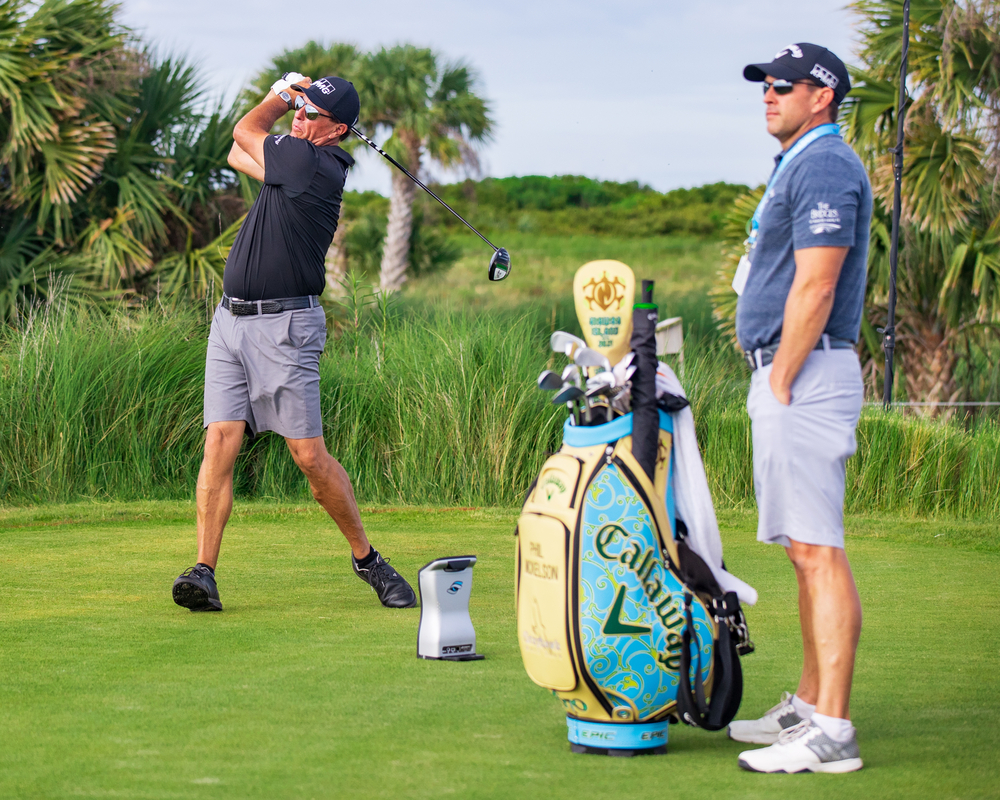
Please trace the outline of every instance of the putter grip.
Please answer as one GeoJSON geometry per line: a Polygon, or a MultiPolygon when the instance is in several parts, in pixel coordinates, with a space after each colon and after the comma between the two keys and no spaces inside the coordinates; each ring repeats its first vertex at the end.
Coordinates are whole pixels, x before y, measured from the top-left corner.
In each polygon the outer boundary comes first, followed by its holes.
{"type": "Polygon", "coordinates": [[[655,376],[657,368],[655,334],[655,329],[658,319],[658,309],[652,302],[654,281],[642,280],[642,301],[635,306],[633,317],[633,327],[631,347],[635,354],[636,371],[632,379],[632,412],[633,416],[632,453],[651,481],[654,479],[659,436],[659,414],[656,402],[655,376]]]}

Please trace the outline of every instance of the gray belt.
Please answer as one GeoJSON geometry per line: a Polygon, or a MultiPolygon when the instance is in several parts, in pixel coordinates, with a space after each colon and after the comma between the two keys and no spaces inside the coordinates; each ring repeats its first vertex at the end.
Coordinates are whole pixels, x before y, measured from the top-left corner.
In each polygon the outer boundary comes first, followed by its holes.
{"type": "Polygon", "coordinates": [[[312,308],[319,305],[318,296],[304,296],[289,298],[283,298],[252,301],[233,298],[223,294],[222,306],[235,316],[249,316],[281,313],[285,311],[312,308]]]}
{"type": "MultiPolygon", "coordinates": [[[[780,342],[776,342],[761,348],[744,351],[745,360],[752,371],[772,363],[774,355],[778,349],[780,342]]],[[[855,343],[849,340],[845,340],[832,337],[824,333],[814,349],[818,350],[855,349],[855,343]]]]}

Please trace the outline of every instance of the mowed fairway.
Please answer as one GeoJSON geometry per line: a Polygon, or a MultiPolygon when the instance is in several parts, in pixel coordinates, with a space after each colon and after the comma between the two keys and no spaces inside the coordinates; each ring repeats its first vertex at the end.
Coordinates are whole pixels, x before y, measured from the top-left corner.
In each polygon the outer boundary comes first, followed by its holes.
{"type": "MultiPolygon", "coordinates": [[[[992,524],[849,519],[849,548],[866,610],[853,709],[866,768],[848,776],[764,776],[740,772],[735,763],[742,746],[716,734],[673,725],[666,756],[619,760],[570,754],[560,704],[523,674],[513,618],[513,510],[379,510],[364,514],[371,538],[414,583],[418,567],[437,556],[478,554],[471,608],[484,661],[458,664],[417,660],[415,654],[419,610],[386,611],[350,570],[347,546],[317,508],[258,504],[238,510],[226,535],[220,578],[224,614],[191,614],[172,605],[170,581],[193,560],[193,507],[186,503],[53,506],[0,513],[0,798],[234,798],[437,797],[696,798],[996,798],[1000,792],[1000,557],[992,524]]],[[[756,716],[794,685],[799,665],[793,579],[781,549],[754,543],[752,514],[723,514],[728,564],[761,592],[761,602],[747,613],[758,651],[744,660],[747,683],[742,713],[756,716]]]]}

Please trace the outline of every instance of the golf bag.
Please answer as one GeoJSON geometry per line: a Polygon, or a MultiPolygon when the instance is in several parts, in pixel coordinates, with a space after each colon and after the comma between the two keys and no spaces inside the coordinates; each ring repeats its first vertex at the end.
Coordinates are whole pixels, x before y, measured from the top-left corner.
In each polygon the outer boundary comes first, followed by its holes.
{"type": "Polygon", "coordinates": [[[745,622],[736,594],[723,592],[708,565],[684,542],[684,525],[675,518],[672,471],[673,418],[656,406],[654,378],[657,365],[652,333],[656,323],[656,309],[649,301],[636,305],[632,343],[638,367],[632,385],[632,412],[600,426],[575,426],[566,421],[562,448],[548,459],[528,493],[518,522],[516,557],[517,628],[521,653],[529,678],[556,694],[566,711],[573,751],[624,754],[665,752],[668,722],[680,720],[711,730],[722,729],[735,715],[743,693],[739,651],[750,647],[745,622]]]}

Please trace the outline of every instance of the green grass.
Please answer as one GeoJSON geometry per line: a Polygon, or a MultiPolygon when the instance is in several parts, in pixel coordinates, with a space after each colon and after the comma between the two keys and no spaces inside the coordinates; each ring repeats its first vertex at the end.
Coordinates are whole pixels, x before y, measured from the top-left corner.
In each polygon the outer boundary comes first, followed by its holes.
{"type": "Polygon", "coordinates": [[[721,246],[717,240],[680,235],[640,238],[588,235],[560,236],[510,232],[493,243],[508,249],[512,260],[512,274],[500,283],[489,283],[486,276],[491,250],[471,234],[451,237],[463,247],[463,256],[448,272],[419,278],[407,285],[406,294],[411,301],[489,309],[519,307],[531,302],[545,309],[557,309],[569,324],[575,323],[572,293],[573,276],[579,267],[592,260],[607,259],[622,261],[632,268],[637,278],[656,280],[655,297],[660,306],[661,317],[682,315],[702,328],[710,325],[711,307],[706,294],[721,260],[721,246]]]}
{"type": "MultiPolygon", "coordinates": [[[[1000,597],[996,590],[1000,553],[994,524],[914,521],[882,517],[848,518],[848,548],[866,610],[852,707],[867,768],[850,776],[761,776],[740,772],[735,761],[741,746],[720,735],[672,725],[668,756],[625,760],[571,755],[558,703],[524,676],[515,639],[512,584],[513,510],[368,509],[363,516],[373,540],[410,579],[432,557],[470,552],[480,555],[471,605],[483,662],[459,664],[420,661],[414,656],[419,611],[389,612],[349,571],[347,545],[315,505],[240,504],[226,535],[220,578],[225,613],[197,616],[176,608],[169,599],[169,582],[193,557],[192,504],[146,502],[131,504],[86,503],[0,511],[0,631],[0,706],[3,710],[0,798],[107,797],[130,798],[532,797],[877,798],[994,798],[1000,778],[1000,697],[997,673],[1000,597]]],[[[746,658],[745,715],[760,713],[795,682],[799,663],[793,578],[782,551],[753,542],[754,515],[730,510],[721,516],[728,564],[761,592],[761,602],[747,613],[758,652],[746,658]]]]}
{"type": "MultiPolygon", "coordinates": [[[[351,475],[358,497],[366,503],[516,506],[550,450],[558,449],[565,412],[534,387],[540,369],[562,367],[547,345],[550,332],[561,324],[557,315],[531,304],[487,313],[470,309],[400,306],[383,315],[366,311],[356,320],[338,316],[339,337],[332,337],[320,366],[326,443],[351,475]]],[[[83,497],[125,500],[187,498],[193,494],[203,439],[201,416],[206,324],[194,311],[167,315],[154,311],[40,315],[24,328],[0,331],[0,505],[69,501],[83,497]]],[[[1000,426],[987,421],[972,429],[868,409],[858,429],[859,452],[848,464],[847,509],[987,519],[1000,518],[1000,426]]],[[[692,335],[686,346],[686,386],[691,399],[713,495],[719,507],[753,508],[750,429],[745,407],[747,372],[724,343],[692,335]]],[[[279,436],[267,435],[246,446],[237,466],[236,491],[242,497],[293,499],[308,497],[308,488],[279,436]]]]}

